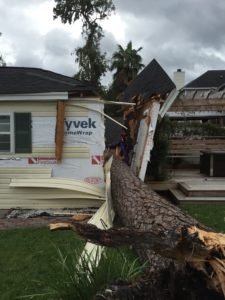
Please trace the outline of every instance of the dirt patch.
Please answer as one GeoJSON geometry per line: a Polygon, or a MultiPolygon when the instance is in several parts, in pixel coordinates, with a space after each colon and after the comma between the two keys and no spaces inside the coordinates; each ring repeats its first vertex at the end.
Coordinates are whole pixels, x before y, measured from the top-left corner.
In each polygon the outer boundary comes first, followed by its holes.
{"type": "Polygon", "coordinates": [[[51,223],[69,221],[67,220],[71,220],[71,217],[49,217],[41,216],[43,217],[27,218],[28,219],[22,218],[9,218],[11,219],[4,218],[0,218],[0,230],[18,228],[24,228],[37,226],[36,227],[42,226],[46,226],[51,223]]]}
{"type": "Polygon", "coordinates": [[[64,208],[66,209],[62,209],[56,210],[57,209],[37,210],[16,209],[0,210],[0,230],[18,228],[35,227],[46,226],[51,223],[56,223],[72,221],[71,220],[73,216],[77,216],[81,217],[83,214],[92,216],[96,212],[96,208],[72,209],[64,208]]]}

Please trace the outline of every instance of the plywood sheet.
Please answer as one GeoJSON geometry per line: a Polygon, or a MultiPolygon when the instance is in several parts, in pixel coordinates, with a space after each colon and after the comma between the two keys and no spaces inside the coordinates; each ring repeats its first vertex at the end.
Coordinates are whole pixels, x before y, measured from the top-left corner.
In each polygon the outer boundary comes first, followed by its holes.
{"type": "Polygon", "coordinates": [[[138,134],[136,143],[134,147],[134,154],[132,159],[131,168],[136,175],[143,181],[144,181],[147,165],[150,160],[151,151],[153,147],[153,142],[155,130],[159,112],[160,105],[159,101],[153,101],[152,103],[148,103],[148,106],[144,112],[138,130],[138,134]]]}

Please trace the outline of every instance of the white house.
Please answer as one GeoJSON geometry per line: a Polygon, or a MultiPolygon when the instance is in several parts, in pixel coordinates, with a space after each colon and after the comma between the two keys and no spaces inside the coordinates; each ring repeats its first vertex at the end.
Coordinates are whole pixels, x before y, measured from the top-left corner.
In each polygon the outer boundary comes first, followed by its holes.
{"type": "Polygon", "coordinates": [[[93,88],[82,82],[50,71],[35,68],[1,67],[0,72],[0,208],[22,207],[28,208],[82,207],[99,206],[104,199],[103,152],[105,148],[104,133],[104,119],[103,114],[104,106],[93,88]]]}

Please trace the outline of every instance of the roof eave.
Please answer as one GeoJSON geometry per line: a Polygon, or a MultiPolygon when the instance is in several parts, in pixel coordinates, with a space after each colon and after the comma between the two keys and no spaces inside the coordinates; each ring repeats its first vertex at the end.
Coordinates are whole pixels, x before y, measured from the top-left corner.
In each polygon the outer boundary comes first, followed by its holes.
{"type": "Polygon", "coordinates": [[[214,90],[218,88],[216,87],[210,87],[206,86],[208,87],[183,87],[182,90],[214,90]]]}
{"type": "Polygon", "coordinates": [[[20,94],[1,94],[0,97],[0,101],[50,101],[63,100],[67,100],[69,99],[68,94],[68,92],[50,92],[46,93],[38,93],[20,94]]]}

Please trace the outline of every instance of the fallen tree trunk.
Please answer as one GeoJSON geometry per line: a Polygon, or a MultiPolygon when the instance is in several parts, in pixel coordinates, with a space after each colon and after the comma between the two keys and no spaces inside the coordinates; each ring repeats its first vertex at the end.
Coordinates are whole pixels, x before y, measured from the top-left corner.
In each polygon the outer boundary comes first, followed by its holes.
{"type": "Polygon", "coordinates": [[[178,295],[184,299],[222,299],[225,294],[225,235],[216,233],[202,225],[197,221],[185,214],[177,207],[173,205],[153,191],[136,177],[126,165],[117,159],[114,159],[111,170],[112,190],[112,195],[115,210],[124,228],[111,229],[102,231],[92,225],[73,223],[56,225],[51,229],[71,229],[90,241],[103,245],[114,247],[124,244],[132,245],[136,248],[142,259],[149,261],[148,290],[146,298],[141,299],[176,299],[178,295]]]}
{"type": "MultiPolygon", "coordinates": [[[[198,221],[187,215],[178,208],[172,204],[155,192],[147,185],[137,178],[126,165],[116,158],[114,158],[111,170],[112,197],[113,199],[114,208],[123,226],[130,227],[145,231],[153,230],[158,234],[169,231],[174,233],[180,227],[189,225],[190,226],[195,226],[205,228],[205,226],[201,225],[198,221]]],[[[151,264],[151,271],[161,270],[163,268],[168,267],[171,261],[153,253],[148,247],[148,249],[141,247],[138,250],[143,260],[149,260],[151,264]]]]}

